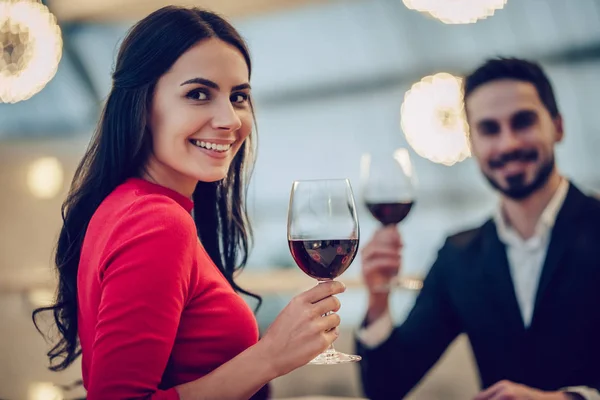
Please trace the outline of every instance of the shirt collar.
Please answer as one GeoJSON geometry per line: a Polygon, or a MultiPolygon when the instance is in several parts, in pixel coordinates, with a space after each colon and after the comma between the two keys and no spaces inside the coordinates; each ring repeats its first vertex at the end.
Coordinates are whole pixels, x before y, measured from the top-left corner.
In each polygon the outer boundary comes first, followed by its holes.
{"type": "Polygon", "coordinates": [[[494,216],[494,220],[497,230],[499,238],[505,243],[510,244],[529,242],[535,243],[539,242],[541,238],[547,235],[554,225],[559,211],[564,203],[569,187],[569,183],[567,179],[561,179],[559,186],[548,204],[542,213],[537,223],[534,236],[525,242],[512,228],[504,216],[501,206],[499,205],[494,216]]]}

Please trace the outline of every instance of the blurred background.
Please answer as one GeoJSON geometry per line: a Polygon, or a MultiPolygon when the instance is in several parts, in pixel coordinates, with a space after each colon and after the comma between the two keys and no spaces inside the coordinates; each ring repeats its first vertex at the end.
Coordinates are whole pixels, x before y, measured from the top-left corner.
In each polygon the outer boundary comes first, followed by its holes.
{"type": "MultiPolygon", "coordinates": [[[[175,3],[205,7],[229,17],[248,42],[254,62],[252,82],[259,132],[258,158],[250,190],[250,210],[255,232],[255,246],[239,284],[265,297],[257,318],[263,330],[293,295],[315,284],[296,267],[287,247],[286,222],[289,195],[293,179],[350,178],[356,196],[363,244],[379,225],[360,201],[360,154],[370,151],[376,157],[390,157],[395,148],[407,147],[418,179],[416,203],[407,219],[399,225],[405,242],[402,275],[420,278],[427,272],[446,235],[483,222],[497,203],[470,156],[456,82],[488,56],[518,56],[540,61],[552,80],[566,127],[565,141],[558,148],[557,161],[562,172],[590,193],[600,189],[600,172],[595,161],[600,150],[600,0],[434,0],[192,0],[180,3],[157,0],[17,0],[0,1],[0,398],[35,400],[70,398],[85,395],[80,387],[69,387],[81,377],[78,364],[61,374],[47,371],[46,344],[31,323],[31,310],[53,299],[52,252],[61,222],[60,208],[75,168],[89,140],[111,83],[111,73],[119,43],[133,23],[163,5],[175,3]],[[425,2],[433,9],[418,10],[425,2]]],[[[461,336],[412,394],[412,398],[464,399],[477,392],[477,377],[467,341],[461,336]]],[[[314,395],[361,397],[356,365],[330,367],[306,366],[274,382],[274,396],[280,398],[314,395]]],[[[360,280],[360,261],[358,257],[341,279],[350,287],[340,298],[343,330],[336,348],[353,352],[353,335],[365,311],[365,293],[360,280]]],[[[399,288],[393,292],[394,319],[401,323],[418,292],[399,288]]]]}

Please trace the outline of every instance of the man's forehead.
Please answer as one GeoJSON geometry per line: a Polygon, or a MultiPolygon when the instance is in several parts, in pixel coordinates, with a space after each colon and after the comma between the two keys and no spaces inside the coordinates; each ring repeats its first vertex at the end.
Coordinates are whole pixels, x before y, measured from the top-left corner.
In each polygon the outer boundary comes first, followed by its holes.
{"type": "Polygon", "coordinates": [[[511,80],[499,80],[482,85],[476,89],[467,97],[466,102],[467,111],[470,118],[474,121],[485,119],[497,119],[508,118],[520,111],[525,110],[537,110],[544,107],[535,87],[532,83],[511,80]]]}

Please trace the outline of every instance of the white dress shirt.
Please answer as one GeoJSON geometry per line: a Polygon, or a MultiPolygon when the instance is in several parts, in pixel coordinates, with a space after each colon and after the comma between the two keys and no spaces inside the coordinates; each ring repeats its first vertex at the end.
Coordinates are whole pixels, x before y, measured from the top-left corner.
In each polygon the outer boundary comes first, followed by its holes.
{"type": "MultiPolygon", "coordinates": [[[[569,188],[568,180],[563,179],[552,198],[540,216],[533,236],[525,240],[511,227],[504,217],[501,207],[498,207],[494,220],[499,238],[506,245],[508,262],[516,296],[525,328],[529,326],[533,315],[536,293],[552,231],[557,215],[563,204],[569,188]]],[[[394,329],[391,314],[387,312],[367,327],[360,329],[357,333],[358,340],[367,347],[374,348],[386,340],[394,329]]],[[[565,388],[566,391],[577,393],[587,400],[600,400],[600,394],[597,390],[586,387],[565,388]]]]}
{"type": "Polygon", "coordinates": [[[552,231],[558,213],[563,205],[569,186],[568,181],[563,179],[555,193],[538,220],[533,236],[525,240],[510,226],[502,214],[501,207],[499,207],[494,219],[499,239],[505,244],[510,272],[512,279],[516,296],[518,302],[525,328],[529,326],[531,322],[537,289],[552,231]]]}

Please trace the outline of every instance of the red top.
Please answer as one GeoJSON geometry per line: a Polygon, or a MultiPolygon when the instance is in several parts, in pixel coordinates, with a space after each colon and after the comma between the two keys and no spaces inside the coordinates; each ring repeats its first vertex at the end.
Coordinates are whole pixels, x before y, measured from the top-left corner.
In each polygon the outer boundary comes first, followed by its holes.
{"type": "Polygon", "coordinates": [[[82,354],[83,380],[89,399],[179,399],[174,386],[194,380],[209,373],[258,341],[258,328],[254,315],[243,299],[234,291],[199,242],[191,212],[193,205],[191,200],[176,192],[140,179],[132,178],[115,189],[101,204],[91,219],[83,244],[78,273],[78,323],[82,354]]]}

